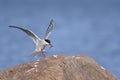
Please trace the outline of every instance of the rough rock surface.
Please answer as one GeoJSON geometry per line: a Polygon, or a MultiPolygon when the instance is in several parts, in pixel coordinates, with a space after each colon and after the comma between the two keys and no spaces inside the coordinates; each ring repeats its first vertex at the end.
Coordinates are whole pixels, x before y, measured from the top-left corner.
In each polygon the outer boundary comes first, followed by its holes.
{"type": "Polygon", "coordinates": [[[84,55],[75,56],[69,57],[71,56],[59,55],[55,55],[48,57],[44,58],[31,62],[23,64],[10,68],[3,70],[0,71],[0,80],[118,80],[115,77],[102,67],[95,62],[95,61],[88,57],[84,55]]]}

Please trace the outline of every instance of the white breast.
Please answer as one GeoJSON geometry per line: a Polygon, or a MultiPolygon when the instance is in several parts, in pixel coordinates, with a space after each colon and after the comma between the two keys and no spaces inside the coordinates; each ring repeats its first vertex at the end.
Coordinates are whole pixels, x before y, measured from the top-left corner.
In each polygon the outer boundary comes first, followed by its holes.
{"type": "Polygon", "coordinates": [[[41,51],[41,49],[44,49],[47,45],[48,43],[44,41],[46,40],[41,40],[41,42],[40,40],[37,46],[36,44],[36,49],[37,51],[41,51]]]}

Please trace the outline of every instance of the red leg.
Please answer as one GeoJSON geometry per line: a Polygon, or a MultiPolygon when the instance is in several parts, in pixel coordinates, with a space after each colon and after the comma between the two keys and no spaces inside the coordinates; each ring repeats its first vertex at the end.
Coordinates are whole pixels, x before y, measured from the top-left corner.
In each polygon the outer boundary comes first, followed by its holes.
{"type": "Polygon", "coordinates": [[[45,50],[42,49],[41,52],[45,58],[46,55],[44,54],[46,53],[45,50]]]}
{"type": "Polygon", "coordinates": [[[45,50],[41,49],[41,53],[44,54],[46,53],[45,50]]]}

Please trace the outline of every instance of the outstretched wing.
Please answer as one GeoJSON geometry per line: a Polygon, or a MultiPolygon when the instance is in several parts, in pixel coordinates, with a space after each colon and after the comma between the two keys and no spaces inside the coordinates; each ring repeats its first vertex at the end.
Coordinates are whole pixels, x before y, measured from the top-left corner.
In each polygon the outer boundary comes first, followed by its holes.
{"type": "Polygon", "coordinates": [[[41,41],[41,39],[30,30],[23,28],[15,26],[9,26],[7,27],[15,28],[19,29],[23,31],[32,38],[32,39],[35,43],[36,45],[40,39],[41,41]]]}
{"type": "Polygon", "coordinates": [[[50,22],[50,23],[46,31],[44,39],[48,39],[48,38],[51,33],[51,32],[54,28],[54,23],[53,18],[50,22]]]}

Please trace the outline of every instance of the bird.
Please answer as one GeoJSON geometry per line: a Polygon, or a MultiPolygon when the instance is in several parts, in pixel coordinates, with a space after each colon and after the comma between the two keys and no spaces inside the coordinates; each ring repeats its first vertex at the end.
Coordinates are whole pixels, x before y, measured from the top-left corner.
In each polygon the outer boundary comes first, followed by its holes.
{"type": "Polygon", "coordinates": [[[35,50],[32,52],[30,56],[34,57],[35,56],[39,54],[45,54],[46,52],[45,53],[45,48],[46,46],[50,46],[50,48],[53,47],[52,43],[51,42],[48,38],[51,33],[51,32],[54,28],[54,22],[52,18],[50,22],[50,23],[45,33],[45,35],[43,39],[40,38],[34,33],[30,30],[29,29],[16,26],[9,26],[7,27],[19,29],[26,33],[34,42],[36,46],[35,50]]]}

